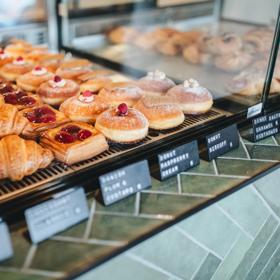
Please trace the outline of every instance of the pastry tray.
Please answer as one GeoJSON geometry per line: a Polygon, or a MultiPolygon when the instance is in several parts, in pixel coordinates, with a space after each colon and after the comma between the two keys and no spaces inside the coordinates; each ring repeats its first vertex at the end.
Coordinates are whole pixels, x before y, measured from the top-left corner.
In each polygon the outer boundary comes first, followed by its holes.
{"type": "Polygon", "coordinates": [[[59,162],[54,162],[47,168],[39,170],[33,174],[24,178],[20,181],[13,182],[9,180],[0,180],[0,202],[12,200],[13,198],[27,193],[33,191],[38,188],[47,188],[62,181],[64,176],[78,174],[83,170],[90,168],[91,169],[100,164],[106,164],[106,161],[113,158],[123,158],[127,152],[130,152],[134,150],[140,149],[150,144],[166,140],[170,136],[175,135],[178,133],[188,131],[188,130],[197,126],[206,124],[210,121],[216,120],[225,116],[225,112],[216,108],[212,108],[208,113],[198,116],[186,116],[183,124],[176,128],[163,131],[156,131],[150,130],[148,136],[140,143],[132,145],[127,145],[111,144],[109,150],[95,157],[70,166],[67,166],[59,162]]]}

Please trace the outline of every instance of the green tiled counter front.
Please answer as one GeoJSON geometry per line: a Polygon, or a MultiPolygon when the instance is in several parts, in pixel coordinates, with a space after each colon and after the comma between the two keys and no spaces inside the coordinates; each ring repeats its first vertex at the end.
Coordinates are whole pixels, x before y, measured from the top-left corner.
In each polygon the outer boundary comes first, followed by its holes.
{"type": "MultiPolygon", "coordinates": [[[[276,165],[280,159],[280,137],[272,137],[254,144],[242,139],[239,148],[210,162],[202,161],[199,166],[162,182],[152,178],[152,187],[106,208],[96,199],[97,193],[87,199],[90,209],[90,219],[37,245],[32,245],[28,239],[24,225],[11,232],[15,253],[13,258],[0,264],[0,279],[47,279],[67,277],[94,264],[98,264],[108,256],[124,248],[163,226],[168,225],[179,217],[181,218],[190,211],[245,182],[254,176],[276,165]]],[[[265,177],[193,215],[159,233],[85,275],[84,279],[147,279],[249,279],[266,279],[270,273],[275,280],[279,274],[280,249],[276,248],[274,244],[279,244],[278,226],[280,211],[280,188],[276,188],[275,181],[280,186],[280,171],[271,179],[273,173],[265,177]]]]}

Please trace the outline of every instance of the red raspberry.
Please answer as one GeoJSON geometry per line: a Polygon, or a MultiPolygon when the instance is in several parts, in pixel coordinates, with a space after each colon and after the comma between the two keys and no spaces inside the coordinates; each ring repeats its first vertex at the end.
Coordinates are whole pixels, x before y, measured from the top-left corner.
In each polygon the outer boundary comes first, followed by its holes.
{"type": "Polygon", "coordinates": [[[118,115],[121,116],[127,115],[128,111],[128,107],[127,104],[123,103],[119,105],[117,109],[118,109],[118,115]]]}

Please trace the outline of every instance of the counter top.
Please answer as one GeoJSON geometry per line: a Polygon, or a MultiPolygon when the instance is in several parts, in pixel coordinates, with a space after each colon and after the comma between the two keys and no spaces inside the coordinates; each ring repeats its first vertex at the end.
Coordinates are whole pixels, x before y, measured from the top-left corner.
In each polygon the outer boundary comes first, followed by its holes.
{"type": "Polygon", "coordinates": [[[84,270],[94,267],[145,239],[205,207],[245,185],[260,174],[278,165],[280,158],[280,136],[268,138],[255,144],[242,139],[239,148],[211,162],[201,161],[200,165],[163,182],[152,178],[152,187],[111,206],[105,207],[96,199],[97,193],[92,194],[88,199],[90,210],[90,219],[38,245],[32,245],[27,237],[25,226],[19,226],[17,230],[12,230],[12,237],[15,253],[13,258],[4,262],[0,263],[0,278],[7,279],[22,279],[46,279],[73,276],[80,273],[84,270]]]}

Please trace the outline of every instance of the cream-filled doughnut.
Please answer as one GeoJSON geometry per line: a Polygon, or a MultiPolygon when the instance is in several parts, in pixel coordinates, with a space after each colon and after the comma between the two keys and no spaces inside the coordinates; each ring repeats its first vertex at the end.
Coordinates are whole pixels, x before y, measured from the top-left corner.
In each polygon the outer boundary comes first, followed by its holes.
{"type": "Polygon", "coordinates": [[[148,132],[149,123],[145,116],[140,112],[133,108],[129,108],[124,102],[118,106],[111,108],[107,110],[98,116],[95,125],[96,129],[100,131],[108,139],[113,142],[121,143],[126,144],[136,143],[142,140],[147,136],[148,132]]]}
{"type": "Polygon", "coordinates": [[[13,60],[13,58],[3,50],[0,47],[0,68],[6,64],[12,62],[13,60]]]}

